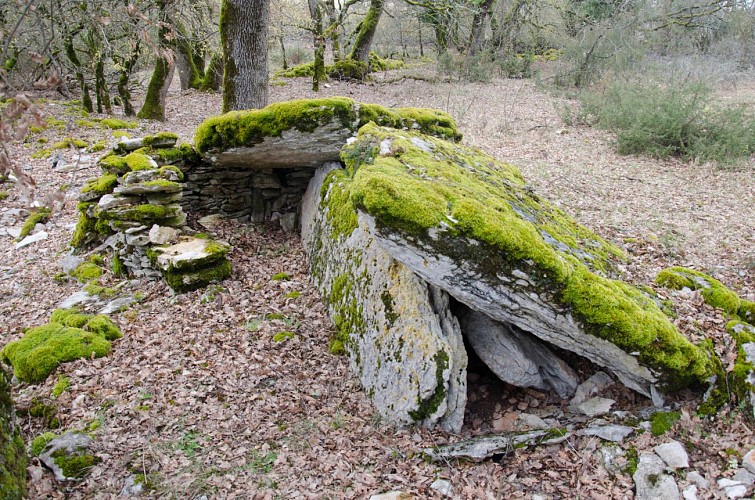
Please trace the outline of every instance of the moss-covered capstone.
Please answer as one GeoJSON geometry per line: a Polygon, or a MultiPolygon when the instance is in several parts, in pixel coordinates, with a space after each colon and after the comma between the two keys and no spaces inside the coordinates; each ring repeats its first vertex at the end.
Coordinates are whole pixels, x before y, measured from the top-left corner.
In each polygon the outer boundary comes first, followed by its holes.
{"type": "Polygon", "coordinates": [[[297,100],[272,104],[260,110],[234,111],[207,119],[198,127],[194,137],[196,150],[219,165],[245,166],[249,168],[278,168],[300,166],[318,167],[327,161],[337,161],[340,149],[359,127],[370,121],[394,127],[416,130],[448,139],[457,140],[461,137],[451,116],[442,111],[419,108],[401,108],[391,109],[376,105],[363,105],[343,96],[319,99],[297,100]]]}
{"type": "Polygon", "coordinates": [[[572,350],[613,371],[626,385],[650,397],[654,386],[671,390],[695,383],[705,383],[713,368],[709,354],[683,337],[652,300],[629,284],[612,279],[613,260],[623,258],[623,253],[532,192],[517,169],[477,150],[421,134],[368,124],[360,129],[357,140],[342,149],[342,159],[347,169],[331,172],[325,184],[339,186],[327,194],[328,213],[346,237],[357,227],[355,213],[369,224],[370,230],[389,253],[428,282],[445,290],[461,302],[502,322],[511,324],[563,349],[572,350]]]}
{"type": "Polygon", "coordinates": [[[29,329],[21,339],[8,343],[0,352],[0,360],[13,366],[14,374],[21,381],[33,383],[42,382],[62,363],[84,358],[107,356],[111,349],[111,341],[122,337],[121,333],[117,326],[107,316],[82,314],[75,309],[58,309],[53,312],[49,323],[29,329]]]}

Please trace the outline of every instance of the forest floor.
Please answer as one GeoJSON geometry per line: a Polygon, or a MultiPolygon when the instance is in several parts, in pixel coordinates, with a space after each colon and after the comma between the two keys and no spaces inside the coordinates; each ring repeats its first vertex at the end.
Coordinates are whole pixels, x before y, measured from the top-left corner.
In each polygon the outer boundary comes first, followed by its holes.
{"type": "MultiPolygon", "coordinates": [[[[480,368],[470,370],[470,402],[461,435],[418,428],[399,429],[381,420],[349,372],[346,357],[330,355],[327,346],[333,328],[318,294],[311,284],[299,238],[273,228],[226,220],[215,231],[231,245],[232,276],[217,286],[177,296],[163,282],[125,282],[123,291],[139,292],[140,303],[113,317],[124,333],[108,357],[64,364],[42,384],[14,386],[16,405],[27,408],[34,398],[55,405],[63,430],[95,428],[94,453],[102,459],[82,482],[59,484],[31,459],[30,498],[106,498],[118,496],[127,477],[138,472],[147,477],[150,498],[361,498],[395,489],[424,498],[442,497],[431,485],[437,479],[449,480],[456,498],[632,498],[634,484],[627,471],[633,455],[674,439],[685,444],[691,468],[711,482],[708,488],[698,487],[698,498],[721,497],[715,480],[734,475],[742,456],[754,446],[753,424],[737,405],[727,406],[713,419],[695,414],[702,394],[689,391],[666,399],[682,416],[667,434],[655,437],[638,423],[647,418],[650,401],[614,384],[606,395],[616,400],[615,411],[600,418],[611,423],[634,422],[635,432],[619,446],[574,433],[560,444],[517,450],[505,457],[478,463],[430,463],[421,457],[422,448],[497,431],[514,430],[521,414],[536,415],[554,425],[574,430],[592,423],[567,413],[568,402],[550,394],[504,386],[480,368]],[[50,395],[59,376],[69,377],[70,387],[55,399],[50,395]],[[272,341],[274,333],[295,329],[296,337],[280,344],[272,341]],[[271,281],[272,274],[289,273],[291,281],[271,281]]],[[[286,80],[285,86],[271,86],[270,101],[336,95],[391,106],[419,106],[445,109],[457,119],[466,142],[520,167],[535,192],[557,204],[577,220],[627,250],[631,258],[621,272],[628,282],[651,285],[657,272],[670,265],[689,266],[711,274],[745,298],[755,301],[755,188],[752,165],[725,171],[712,165],[616,155],[611,134],[590,127],[564,125],[558,111],[577,104],[525,80],[496,80],[486,83],[424,81],[411,78],[385,83],[402,75],[391,72],[368,84],[332,82],[317,95],[310,91],[307,79],[286,80]]],[[[35,178],[40,192],[63,189],[68,200],[46,225],[47,239],[18,250],[12,237],[0,236],[0,345],[19,337],[23,329],[47,322],[52,309],[82,287],[73,280],[54,280],[74,229],[77,192],[87,179],[99,175],[95,154],[85,154],[75,169],[63,172],[52,169],[49,159],[32,159],[32,153],[50,145],[36,142],[42,136],[51,142],[70,137],[116,144],[114,131],[78,126],[69,106],[48,99],[39,105],[45,113],[65,121],[65,131],[53,127],[32,137],[30,144],[10,146],[13,157],[35,178]]],[[[136,137],[166,129],[191,142],[196,125],[221,109],[220,95],[172,89],[165,123],[141,121],[129,134],[136,137]]],[[[698,293],[659,291],[674,301],[679,329],[693,339],[711,338],[724,359],[731,360],[732,348],[722,313],[704,304],[698,293]]],[[[8,198],[0,200],[0,225],[13,222],[9,211],[28,208],[16,186],[0,184],[8,198]]],[[[755,103],[755,78],[749,77],[721,89],[721,98],[755,103]]],[[[46,430],[43,419],[24,417],[22,426],[27,440],[46,430]]],[[[691,483],[684,470],[676,476],[681,488],[691,483]]],[[[584,380],[595,370],[587,362],[579,370],[584,380]]],[[[64,150],[67,162],[75,162],[74,151],[64,150]]],[[[120,280],[108,275],[111,287],[120,280]]]]}

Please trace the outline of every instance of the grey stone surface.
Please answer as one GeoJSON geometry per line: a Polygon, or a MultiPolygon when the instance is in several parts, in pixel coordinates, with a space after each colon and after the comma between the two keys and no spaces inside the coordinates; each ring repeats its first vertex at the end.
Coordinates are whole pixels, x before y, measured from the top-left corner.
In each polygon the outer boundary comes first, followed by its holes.
{"type": "Polygon", "coordinates": [[[47,239],[48,235],[47,231],[40,231],[40,232],[30,235],[26,237],[15,245],[15,249],[20,249],[38,242],[47,239]]]}
{"type": "Polygon", "coordinates": [[[84,454],[88,454],[88,450],[93,440],[86,434],[78,432],[68,432],[48,442],[39,456],[41,462],[54,473],[56,480],[61,481],[77,480],[81,478],[70,477],[66,476],[61,468],[56,464],[53,455],[58,454],[55,452],[62,452],[69,457],[84,454]]]}
{"type": "Polygon", "coordinates": [[[706,489],[710,486],[710,482],[702,476],[699,472],[695,471],[689,471],[686,475],[687,479],[702,489],[706,489]]]}
{"type": "Polygon", "coordinates": [[[575,372],[535,337],[508,325],[494,321],[485,314],[475,311],[471,311],[460,318],[460,324],[470,344],[479,357],[502,381],[518,387],[530,387],[543,390],[554,390],[562,399],[571,396],[576,389],[579,381],[575,372]]]}
{"type": "MultiPolygon", "coordinates": [[[[611,371],[627,386],[646,396],[651,397],[651,388],[657,381],[656,376],[646,367],[640,365],[637,359],[611,342],[585,333],[578,322],[567,309],[552,302],[547,296],[526,292],[526,288],[538,288],[530,282],[524,272],[517,281],[508,276],[492,274],[481,280],[480,272],[437,251],[436,247],[419,240],[410,241],[395,231],[378,226],[371,216],[360,214],[367,223],[367,228],[392,257],[413,271],[424,280],[447,291],[452,296],[473,310],[482,311],[496,321],[514,325],[531,333],[547,343],[578,354],[611,371]]],[[[431,232],[430,237],[442,237],[431,232]]]]}
{"type": "Polygon", "coordinates": [[[156,224],[151,227],[148,236],[150,244],[162,245],[176,242],[180,234],[178,230],[174,228],[166,226],[160,226],[156,224]]]}
{"type": "Polygon", "coordinates": [[[121,497],[137,497],[144,493],[144,485],[143,481],[137,481],[137,476],[132,474],[125,479],[123,487],[119,495],[121,497]]]}
{"type": "Polygon", "coordinates": [[[136,298],[132,296],[126,296],[117,298],[107,303],[97,314],[112,314],[126,309],[133,304],[137,302],[136,298]]]}
{"type": "Polygon", "coordinates": [[[698,489],[696,485],[695,486],[694,484],[686,486],[682,492],[682,495],[685,500],[697,500],[697,491],[698,489]]]}
{"type": "Polygon", "coordinates": [[[609,412],[612,406],[615,402],[615,400],[601,397],[593,397],[581,403],[575,407],[569,407],[573,411],[592,417],[603,415],[609,412]]]}
{"type": "Polygon", "coordinates": [[[432,291],[408,269],[385,252],[365,228],[364,222],[347,237],[335,235],[320,195],[326,174],[340,165],[329,164],[317,171],[309,186],[302,205],[302,240],[310,265],[314,283],[327,300],[331,318],[339,317],[349,339],[346,346],[350,366],[371,398],[377,410],[384,418],[399,424],[419,423],[430,426],[438,425],[453,432],[460,431],[466,399],[466,356],[458,324],[447,309],[445,296],[432,291]],[[336,282],[342,292],[342,296],[331,296],[336,282]]]}
{"type": "Polygon", "coordinates": [[[658,456],[653,453],[642,453],[639,458],[637,469],[633,476],[636,489],[635,500],[674,500],[680,498],[678,487],[674,478],[665,473],[665,464],[658,456]]]}
{"type": "Polygon", "coordinates": [[[454,498],[454,495],[452,483],[450,481],[443,479],[436,479],[429,487],[434,490],[444,497],[450,498],[454,498]]]}
{"type": "Polygon", "coordinates": [[[87,292],[83,290],[76,292],[61,302],[58,307],[64,309],[70,308],[79,305],[92,302],[96,302],[97,298],[92,296],[87,292]]]}
{"type": "Polygon", "coordinates": [[[598,371],[578,386],[570,403],[570,405],[575,407],[577,406],[589,398],[599,393],[603,390],[611,386],[614,382],[606,372],[598,371]]]}
{"type": "Polygon", "coordinates": [[[730,499],[742,498],[747,494],[748,486],[739,481],[734,480],[726,478],[722,478],[717,481],[720,490],[730,499]]]}
{"type": "Polygon", "coordinates": [[[742,466],[748,471],[752,474],[755,474],[755,447],[745,454],[742,460],[742,466]]]}
{"type": "Polygon", "coordinates": [[[548,431],[542,430],[520,433],[513,433],[479,437],[433,448],[426,448],[422,450],[431,460],[439,462],[446,462],[450,460],[466,460],[478,462],[494,455],[506,455],[517,449],[526,446],[532,446],[542,444],[553,444],[561,442],[567,438],[568,434],[555,436],[548,431]]]}
{"type": "Polygon", "coordinates": [[[633,428],[627,426],[612,424],[597,426],[593,426],[580,430],[579,434],[598,437],[604,440],[614,442],[620,443],[633,432],[633,428]]]}
{"type": "Polygon", "coordinates": [[[689,468],[689,462],[688,455],[682,444],[677,441],[671,441],[671,442],[658,445],[654,447],[654,450],[662,460],[666,463],[669,468],[674,469],[689,468]]]}

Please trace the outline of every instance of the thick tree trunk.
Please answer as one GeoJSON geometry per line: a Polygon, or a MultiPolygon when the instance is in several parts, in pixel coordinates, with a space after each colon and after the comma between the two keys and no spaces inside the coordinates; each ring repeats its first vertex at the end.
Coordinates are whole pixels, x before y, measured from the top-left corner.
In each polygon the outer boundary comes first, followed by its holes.
{"type": "Polygon", "coordinates": [[[132,103],[131,102],[131,96],[129,88],[129,84],[130,76],[137,61],[141,50],[140,40],[139,42],[138,38],[133,46],[129,59],[121,60],[119,66],[121,67],[117,86],[118,95],[121,98],[124,115],[129,116],[133,116],[136,114],[132,103]]]}
{"type": "Polygon", "coordinates": [[[218,53],[212,54],[212,56],[206,70],[200,90],[205,91],[215,91],[220,90],[223,79],[223,61],[222,54],[218,53]]]}
{"type": "Polygon", "coordinates": [[[95,67],[95,89],[97,108],[97,113],[103,113],[103,109],[108,114],[112,113],[110,94],[104,72],[104,60],[101,55],[97,60],[95,67]]]}
{"type": "Polygon", "coordinates": [[[71,35],[64,40],[64,47],[67,58],[75,68],[75,76],[80,85],[82,104],[82,109],[87,112],[93,112],[94,110],[93,105],[89,91],[89,86],[81,68],[81,64],[73,44],[73,39],[71,35]]]}
{"type": "Polygon", "coordinates": [[[366,16],[359,25],[356,40],[348,58],[366,63],[369,63],[369,54],[380,17],[382,13],[383,9],[384,0],[371,0],[369,9],[366,16]]]}
{"type": "Polygon", "coordinates": [[[174,38],[170,36],[169,19],[166,9],[168,0],[161,0],[157,2],[160,12],[160,17],[164,24],[159,31],[159,36],[161,52],[158,56],[153,74],[148,87],[143,106],[137,115],[139,119],[165,120],[165,105],[167,97],[167,92],[172,80],[175,68],[174,55],[174,38]]]}
{"type": "Polygon", "coordinates": [[[223,81],[223,111],[260,108],[267,106],[268,90],[268,73],[267,62],[268,38],[269,0],[223,0],[221,9],[220,24],[221,39],[225,69],[223,81]]]}
{"type": "Polygon", "coordinates": [[[468,56],[473,56],[481,50],[484,38],[486,20],[489,16],[494,4],[495,0],[483,0],[478,9],[475,13],[473,19],[468,52],[468,56]]]}

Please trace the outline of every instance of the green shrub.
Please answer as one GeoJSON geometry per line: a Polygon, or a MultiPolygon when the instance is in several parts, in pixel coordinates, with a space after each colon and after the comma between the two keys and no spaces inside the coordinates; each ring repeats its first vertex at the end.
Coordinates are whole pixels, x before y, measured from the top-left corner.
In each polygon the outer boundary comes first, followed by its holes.
{"type": "Polygon", "coordinates": [[[585,112],[596,125],[614,132],[617,137],[618,153],[623,154],[643,154],[661,158],[672,156],[703,161],[715,161],[721,164],[730,164],[755,152],[755,117],[744,108],[723,108],[714,102],[709,88],[701,83],[669,84],[665,85],[652,81],[642,83],[613,81],[602,94],[592,93],[583,94],[582,103],[585,112]]]}

